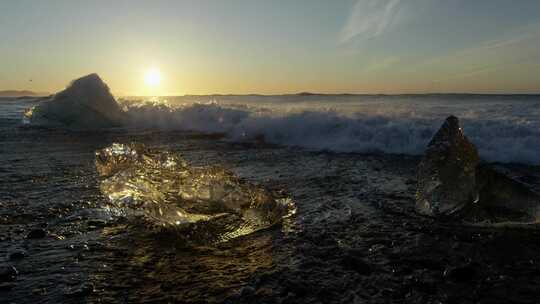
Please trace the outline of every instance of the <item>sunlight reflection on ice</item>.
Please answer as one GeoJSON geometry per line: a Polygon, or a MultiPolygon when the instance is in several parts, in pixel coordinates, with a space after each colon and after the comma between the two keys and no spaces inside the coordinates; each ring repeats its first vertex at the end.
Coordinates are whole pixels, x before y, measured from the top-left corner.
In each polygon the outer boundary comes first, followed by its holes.
{"type": "Polygon", "coordinates": [[[178,155],[165,151],[149,149],[140,144],[129,144],[116,144],[96,152],[96,169],[103,178],[99,188],[114,206],[142,211],[143,215],[152,222],[166,227],[205,223],[211,223],[212,229],[208,233],[213,234],[216,241],[224,241],[272,226],[293,215],[295,211],[295,206],[291,199],[244,181],[221,167],[191,167],[178,155]]]}

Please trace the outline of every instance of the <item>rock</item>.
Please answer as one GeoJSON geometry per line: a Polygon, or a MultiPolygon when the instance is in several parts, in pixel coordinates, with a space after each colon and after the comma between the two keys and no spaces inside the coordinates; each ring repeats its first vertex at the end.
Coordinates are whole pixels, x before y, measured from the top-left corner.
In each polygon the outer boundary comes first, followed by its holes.
{"type": "Polygon", "coordinates": [[[451,280],[455,282],[467,282],[473,280],[479,273],[477,265],[472,263],[461,266],[455,267],[450,267],[446,269],[443,274],[444,277],[451,280]]]}
{"type": "Polygon", "coordinates": [[[34,229],[29,232],[26,237],[28,239],[39,239],[43,238],[47,236],[47,231],[43,229],[39,228],[38,229],[34,229]]]}
{"type": "Polygon", "coordinates": [[[460,211],[459,216],[465,221],[494,223],[501,222],[534,223],[538,222],[540,218],[540,194],[529,188],[526,184],[510,177],[497,167],[484,164],[479,165],[479,158],[475,147],[463,134],[456,117],[450,116],[432,139],[418,168],[418,180],[416,198],[416,210],[423,214],[433,216],[449,215],[460,211]]]}
{"type": "Polygon", "coordinates": [[[478,197],[476,182],[476,168],[479,162],[478,152],[474,146],[463,133],[458,120],[455,116],[449,116],[430,142],[423,158],[418,168],[418,182],[416,196],[416,208],[419,213],[432,216],[450,215],[461,209],[466,205],[475,201],[478,197]]]}
{"type": "Polygon", "coordinates": [[[118,126],[122,125],[126,116],[110,92],[108,87],[97,74],[91,74],[75,80],[63,91],[56,94],[50,99],[42,102],[38,105],[25,113],[25,117],[33,124],[50,125],[61,125],[75,128],[90,129],[94,129],[118,126]]]}
{"type": "Polygon", "coordinates": [[[240,289],[239,294],[241,297],[249,297],[254,295],[255,293],[255,289],[253,287],[249,286],[246,286],[240,289]]]}
{"type": "MultiPolygon", "coordinates": [[[[266,287],[262,287],[258,289],[257,290],[255,294],[258,297],[266,298],[268,297],[272,297],[274,294],[273,290],[270,288],[266,287]]],[[[260,302],[265,302],[263,301],[262,301],[260,302]]]]}
{"type": "Polygon", "coordinates": [[[362,275],[370,275],[373,271],[371,265],[367,263],[364,259],[358,256],[348,252],[343,256],[342,260],[342,264],[346,269],[353,270],[362,275]]]}
{"type": "Polygon", "coordinates": [[[8,291],[14,288],[16,285],[17,284],[13,283],[3,282],[5,283],[0,283],[0,291],[8,291]]]}
{"type": "Polygon", "coordinates": [[[18,271],[16,268],[10,265],[3,265],[5,266],[0,266],[0,282],[7,282],[14,281],[16,278],[19,272],[18,271]]]}
{"type": "Polygon", "coordinates": [[[8,255],[8,259],[11,260],[18,260],[23,258],[29,255],[27,253],[25,250],[20,249],[9,253],[8,255]]]}
{"type": "Polygon", "coordinates": [[[88,226],[89,227],[100,228],[107,226],[107,222],[103,220],[95,219],[91,219],[93,220],[88,220],[87,224],[88,226]]]}
{"type": "Polygon", "coordinates": [[[96,292],[94,284],[86,282],[87,283],[84,283],[79,286],[69,289],[67,289],[64,293],[65,295],[70,296],[84,296],[96,292]]]}
{"type": "Polygon", "coordinates": [[[304,280],[300,278],[287,278],[282,281],[284,286],[286,286],[285,291],[286,289],[287,293],[292,293],[296,296],[302,297],[309,294],[312,290],[310,287],[309,283],[304,280]]]}

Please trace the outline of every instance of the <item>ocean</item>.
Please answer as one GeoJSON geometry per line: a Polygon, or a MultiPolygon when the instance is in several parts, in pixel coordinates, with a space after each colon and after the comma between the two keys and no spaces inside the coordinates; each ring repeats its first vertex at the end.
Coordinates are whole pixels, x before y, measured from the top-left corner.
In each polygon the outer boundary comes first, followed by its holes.
{"type": "Polygon", "coordinates": [[[376,152],[399,154],[420,155],[435,132],[447,116],[454,115],[460,118],[465,133],[477,147],[482,158],[488,161],[540,164],[540,105],[540,95],[478,95],[456,94],[414,95],[305,95],[263,96],[190,96],[156,98],[155,103],[166,103],[176,109],[137,104],[131,109],[133,126],[143,127],[225,133],[227,140],[239,142],[251,141],[262,138],[269,143],[318,151],[369,153],[376,152]]]}

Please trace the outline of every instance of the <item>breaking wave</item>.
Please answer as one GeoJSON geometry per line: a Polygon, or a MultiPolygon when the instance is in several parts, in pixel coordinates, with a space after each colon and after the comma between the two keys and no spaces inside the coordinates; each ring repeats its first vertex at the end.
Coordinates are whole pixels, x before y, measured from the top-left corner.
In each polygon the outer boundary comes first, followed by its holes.
{"type": "Polygon", "coordinates": [[[482,158],[491,161],[528,163],[536,165],[540,163],[540,104],[531,102],[519,104],[496,103],[428,104],[407,104],[389,103],[365,104],[351,109],[343,105],[335,108],[313,107],[278,107],[248,106],[244,104],[194,103],[172,107],[165,104],[143,103],[128,103],[124,103],[124,108],[128,114],[130,127],[142,128],[176,129],[225,134],[227,140],[245,142],[263,140],[268,143],[318,150],[367,153],[376,152],[399,154],[421,154],[433,135],[440,126],[446,116],[452,114],[458,116],[462,122],[465,133],[477,147],[482,158]]]}
{"type": "MultiPolygon", "coordinates": [[[[274,96],[220,96],[217,102],[212,96],[174,97],[170,105],[163,100],[119,100],[123,111],[119,121],[113,121],[112,125],[122,125],[130,128],[183,130],[224,134],[227,140],[240,142],[261,141],[268,143],[309,149],[342,152],[409,154],[415,155],[422,154],[431,138],[447,116],[452,115],[459,117],[465,133],[477,147],[482,158],[488,161],[522,163],[540,165],[540,96],[445,95],[393,96],[326,96],[322,95],[306,96],[296,95],[274,96]]],[[[103,124],[103,113],[114,112],[118,107],[116,102],[108,102],[114,105],[113,109],[100,108],[93,112],[75,103],[69,107],[48,107],[47,115],[36,115],[31,108],[25,115],[28,123],[57,126],[54,119],[49,122],[47,118],[69,117],[67,127],[87,127],[96,128],[103,124]]],[[[36,108],[43,110],[45,103],[40,103],[36,108]]]]}

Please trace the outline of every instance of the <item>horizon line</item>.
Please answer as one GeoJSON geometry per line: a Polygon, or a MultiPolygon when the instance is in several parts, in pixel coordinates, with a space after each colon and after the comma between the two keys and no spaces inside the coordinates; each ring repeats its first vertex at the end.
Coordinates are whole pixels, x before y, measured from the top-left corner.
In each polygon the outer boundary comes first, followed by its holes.
{"type": "Polygon", "coordinates": [[[319,93],[309,92],[287,93],[278,93],[274,94],[260,93],[220,93],[198,94],[173,94],[151,95],[121,94],[111,93],[117,97],[161,97],[206,96],[269,96],[267,97],[276,96],[401,96],[440,95],[473,95],[496,96],[511,96],[522,95],[524,96],[531,95],[529,96],[540,95],[540,91],[536,92],[528,93],[500,93],[490,92],[486,93],[470,92],[436,92],[414,93],[352,93],[348,92],[338,93],[319,93]]]}
{"type": "MultiPolygon", "coordinates": [[[[505,92],[501,93],[495,92],[488,92],[484,93],[476,92],[429,92],[407,93],[357,93],[345,92],[327,93],[303,91],[301,92],[277,93],[272,94],[266,93],[219,93],[197,94],[171,94],[149,95],[127,94],[122,94],[111,91],[112,95],[119,98],[126,97],[178,97],[201,96],[269,96],[267,97],[276,96],[411,96],[434,95],[467,95],[490,96],[517,96],[515,95],[529,96],[540,95],[540,90],[537,92],[505,92]]],[[[6,90],[0,90],[0,93],[7,92],[18,92],[33,93],[29,95],[0,96],[3,97],[20,97],[24,96],[35,97],[46,97],[54,95],[64,90],[61,90],[55,93],[34,91],[26,89],[20,90],[4,89],[6,90]]]]}

